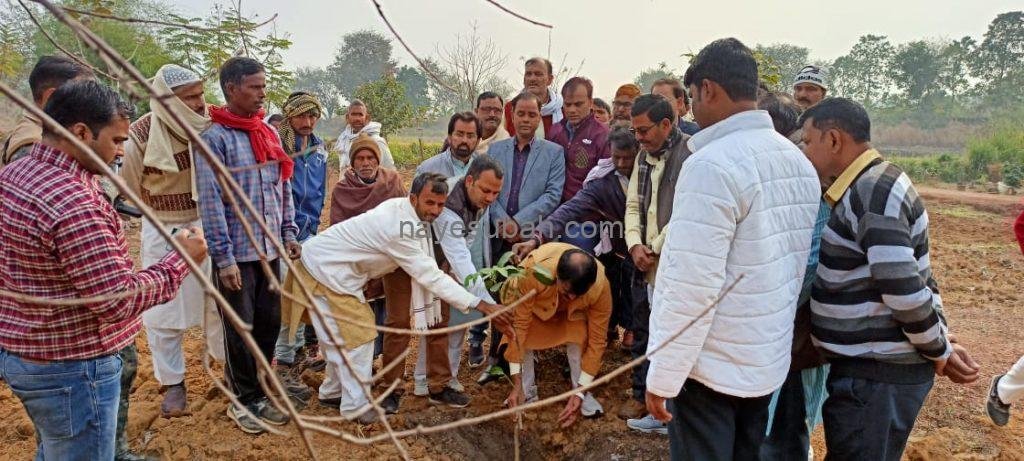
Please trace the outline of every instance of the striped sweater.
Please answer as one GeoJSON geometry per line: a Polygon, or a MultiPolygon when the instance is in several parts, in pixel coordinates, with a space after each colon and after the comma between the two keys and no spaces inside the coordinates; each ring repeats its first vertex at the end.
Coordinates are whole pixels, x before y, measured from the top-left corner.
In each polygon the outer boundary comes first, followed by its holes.
{"type": "Polygon", "coordinates": [[[946,337],[946,326],[936,282],[932,276],[929,256],[928,215],[920,198],[907,176],[898,167],[880,159],[873,159],[838,198],[822,237],[817,278],[812,289],[812,333],[815,344],[824,349],[836,374],[897,383],[918,383],[931,379],[934,371],[931,361],[945,359],[952,349],[946,337]]]}

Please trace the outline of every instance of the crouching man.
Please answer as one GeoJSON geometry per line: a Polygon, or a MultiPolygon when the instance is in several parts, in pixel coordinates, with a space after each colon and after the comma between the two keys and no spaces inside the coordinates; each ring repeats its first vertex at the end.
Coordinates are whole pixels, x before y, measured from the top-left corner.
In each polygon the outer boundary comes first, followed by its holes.
{"type": "MultiPolygon", "coordinates": [[[[534,250],[522,263],[524,276],[512,279],[509,287],[503,291],[503,301],[508,302],[531,290],[536,290],[538,294],[516,308],[513,322],[514,336],[505,335],[502,340],[514,385],[507,401],[510,408],[538,398],[534,381],[534,351],[565,345],[569,363],[573,387],[585,386],[592,382],[600,368],[606,344],[607,327],[612,311],[611,290],[602,265],[590,254],[567,243],[547,243],[534,250]],[[546,286],[535,274],[538,268],[555,275],[553,283],[546,286]]],[[[604,411],[590,393],[581,392],[570,398],[559,419],[564,427],[572,425],[581,413],[588,418],[604,411]]]]}
{"type": "MultiPolygon", "coordinates": [[[[501,307],[482,301],[438,268],[433,253],[430,225],[443,209],[448,191],[444,175],[421,174],[413,181],[409,197],[393,198],[362,214],[334,225],[304,243],[305,253],[285,282],[286,300],[282,306],[282,316],[290,325],[289,338],[293,338],[303,312],[303,306],[289,299],[305,299],[301,284],[311,291],[317,312],[308,314],[328,360],[319,398],[322,403],[339,405],[342,416],[366,425],[377,421],[377,414],[372,411],[362,384],[372,377],[374,328],[361,325],[374,325],[374,315],[362,292],[368,282],[402,268],[412,279],[411,303],[409,310],[411,328],[425,330],[442,323],[441,299],[464,312],[474,307],[487,316],[501,307]],[[346,351],[348,367],[342,357],[342,349],[346,351]]],[[[493,319],[498,328],[510,332],[511,313],[506,313],[493,319]]]]}

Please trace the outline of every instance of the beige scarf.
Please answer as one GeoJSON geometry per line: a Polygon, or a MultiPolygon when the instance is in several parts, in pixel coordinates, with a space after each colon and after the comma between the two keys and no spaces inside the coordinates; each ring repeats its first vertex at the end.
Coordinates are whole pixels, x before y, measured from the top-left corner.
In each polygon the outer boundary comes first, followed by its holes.
{"type": "MultiPolygon", "coordinates": [[[[427,287],[422,286],[415,279],[411,279],[411,306],[413,322],[413,328],[417,330],[426,330],[440,322],[442,319],[442,308],[439,298],[427,287]]],[[[419,242],[421,247],[430,258],[434,259],[432,227],[429,223],[424,223],[427,230],[427,234],[426,238],[421,238],[419,242]]]]}
{"type": "Polygon", "coordinates": [[[148,142],[139,146],[145,153],[142,165],[173,173],[180,171],[173,155],[187,148],[190,153],[193,149],[185,130],[176,123],[170,113],[159,102],[157,97],[162,96],[173,113],[177,115],[194,130],[200,133],[208,128],[211,122],[207,114],[198,114],[191,109],[187,105],[174,95],[164,79],[162,71],[158,71],[152,82],[158,93],[150,100],[150,106],[153,113],[148,142]]]}

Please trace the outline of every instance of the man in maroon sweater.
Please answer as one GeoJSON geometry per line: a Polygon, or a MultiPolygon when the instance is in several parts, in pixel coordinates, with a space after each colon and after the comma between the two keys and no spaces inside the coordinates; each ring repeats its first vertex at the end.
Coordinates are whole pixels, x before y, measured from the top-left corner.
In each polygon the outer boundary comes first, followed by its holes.
{"type": "MultiPolygon", "coordinates": [[[[561,202],[565,203],[580,192],[589,171],[597,165],[598,160],[610,157],[609,145],[607,141],[610,130],[608,126],[598,121],[593,114],[593,83],[585,77],[573,77],[564,84],[561,90],[564,117],[561,122],[553,124],[547,135],[548,140],[563,147],[565,158],[565,169],[566,173],[561,202]]],[[[591,253],[598,240],[596,228],[596,223],[581,223],[579,235],[565,235],[562,241],[571,243],[591,253]]]]}

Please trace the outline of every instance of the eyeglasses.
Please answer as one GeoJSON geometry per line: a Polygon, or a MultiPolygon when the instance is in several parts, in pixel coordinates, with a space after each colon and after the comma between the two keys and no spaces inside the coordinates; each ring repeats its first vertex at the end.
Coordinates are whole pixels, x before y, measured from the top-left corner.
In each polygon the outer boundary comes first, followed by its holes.
{"type": "Polygon", "coordinates": [[[633,127],[629,128],[630,133],[634,135],[634,136],[638,134],[642,136],[646,136],[649,131],[656,126],[656,124],[652,124],[645,127],[633,127]]]}

